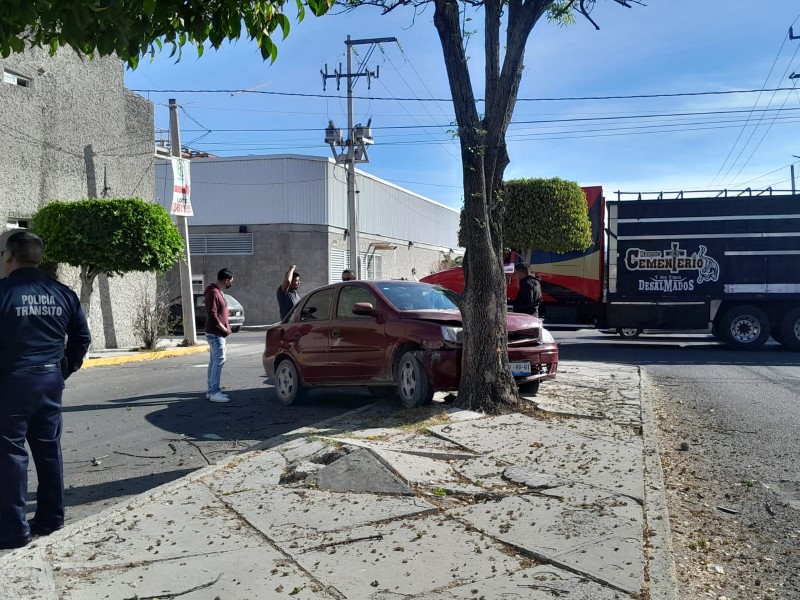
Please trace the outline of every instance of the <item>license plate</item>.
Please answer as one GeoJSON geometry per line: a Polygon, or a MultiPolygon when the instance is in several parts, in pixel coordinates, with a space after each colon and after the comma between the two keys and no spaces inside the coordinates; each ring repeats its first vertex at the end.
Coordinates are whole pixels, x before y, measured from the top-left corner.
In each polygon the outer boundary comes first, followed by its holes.
{"type": "Polygon", "coordinates": [[[511,361],[510,364],[511,371],[513,376],[526,376],[531,375],[531,365],[530,361],[511,361]]]}

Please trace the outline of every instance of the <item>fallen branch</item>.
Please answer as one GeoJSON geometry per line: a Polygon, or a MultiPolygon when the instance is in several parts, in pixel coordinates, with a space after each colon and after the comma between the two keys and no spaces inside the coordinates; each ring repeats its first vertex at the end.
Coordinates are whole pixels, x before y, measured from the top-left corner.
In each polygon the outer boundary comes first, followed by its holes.
{"type": "Polygon", "coordinates": [[[179,597],[193,592],[211,587],[219,581],[222,575],[221,573],[212,581],[181,592],[171,592],[148,596],[141,596],[135,595],[135,596],[123,599],[124,600],[166,600],[179,597]]]}
{"type": "Polygon", "coordinates": [[[187,443],[196,448],[207,463],[208,465],[212,464],[201,448],[195,443],[189,440],[183,440],[187,443]]]}

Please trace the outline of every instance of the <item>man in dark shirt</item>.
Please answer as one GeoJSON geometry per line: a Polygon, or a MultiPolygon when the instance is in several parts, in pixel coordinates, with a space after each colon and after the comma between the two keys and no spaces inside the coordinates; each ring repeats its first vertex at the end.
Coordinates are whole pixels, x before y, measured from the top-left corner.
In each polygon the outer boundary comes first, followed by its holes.
{"type": "Polygon", "coordinates": [[[7,549],[27,545],[32,535],[47,535],[64,526],[63,469],[60,442],[62,427],[61,404],[65,378],[80,368],[91,341],[88,325],[76,294],[67,287],[44,276],[37,268],[42,261],[43,245],[42,239],[26,230],[9,235],[0,254],[6,278],[0,281],[0,548],[7,549]],[[36,513],[32,520],[26,523],[28,453],[25,447],[26,439],[35,463],[38,480],[36,513]]]}
{"type": "Polygon", "coordinates": [[[515,267],[514,274],[519,284],[519,291],[512,305],[513,311],[538,316],[538,307],[542,300],[541,287],[541,281],[539,277],[531,272],[530,266],[526,263],[518,263],[515,267]]]}
{"type": "Polygon", "coordinates": [[[282,321],[300,299],[299,291],[300,283],[300,274],[295,270],[297,265],[291,265],[286,273],[283,281],[277,290],[277,299],[279,308],[280,318],[282,321]]]}
{"type": "Polygon", "coordinates": [[[204,291],[204,299],[206,311],[206,336],[209,346],[209,363],[207,373],[207,387],[206,400],[218,403],[225,403],[230,401],[229,397],[221,391],[221,376],[223,367],[226,360],[226,338],[231,332],[229,321],[229,312],[223,291],[228,289],[233,285],[234,273],[225,267],[218,272],[217,281],[208,285],[204,291]]]}

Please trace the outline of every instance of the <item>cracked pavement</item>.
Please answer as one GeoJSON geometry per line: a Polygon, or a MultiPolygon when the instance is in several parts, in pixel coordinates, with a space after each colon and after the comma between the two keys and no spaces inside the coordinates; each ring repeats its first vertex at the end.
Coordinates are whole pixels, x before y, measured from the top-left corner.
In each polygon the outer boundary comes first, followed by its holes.
{"type": "Polygon", "coordinates": [[[108,509],[0,558],[0,586],[6,599],[94,599],[217,598],[221,600],[286,597],[351,599],[448,598],[604,599],[674,597],[674,579],[663,559],[669,548],[668,518],[654,507],[664,502],[659,464],[653,463],[649,420],[637,367],[615,367],[613,373],[601,363],[566,363],[557,381],[547,384],[522,412],[493,418],[440,404],[405,412],[390,402],[378,403],[272,439],[251,450],[108,509]]]}

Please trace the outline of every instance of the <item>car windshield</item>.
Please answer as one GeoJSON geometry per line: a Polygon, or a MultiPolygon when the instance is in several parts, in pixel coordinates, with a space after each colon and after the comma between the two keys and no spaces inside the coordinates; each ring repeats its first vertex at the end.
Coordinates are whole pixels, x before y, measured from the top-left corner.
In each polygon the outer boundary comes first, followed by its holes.
{"type": "Polygon", "coordinates": [[[416,282],[396,281],[398,282],[378,282],[376,285],[391,304],[401,311],[410,310],[458,310],[459,295],[445,288],[424,283],[416,282]]]}

